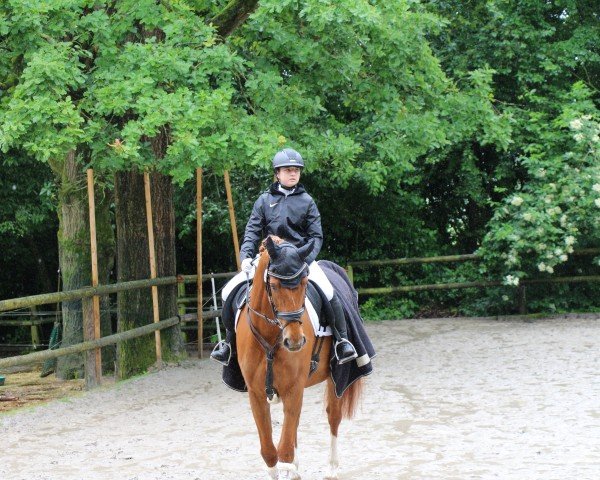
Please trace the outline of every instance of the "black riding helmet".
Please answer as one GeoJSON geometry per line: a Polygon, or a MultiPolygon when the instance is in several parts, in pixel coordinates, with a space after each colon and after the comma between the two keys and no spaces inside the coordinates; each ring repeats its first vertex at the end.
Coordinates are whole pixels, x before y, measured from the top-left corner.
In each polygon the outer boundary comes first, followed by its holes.
{"type": "Polygon", "coordinates": [[[296,166],[294,167],[304,168],[304,162],[301,155],[295,150],[290,148],[286,148],[276,153],[272,160],[273,168],[276,171],[278,168],[296,166]]]}

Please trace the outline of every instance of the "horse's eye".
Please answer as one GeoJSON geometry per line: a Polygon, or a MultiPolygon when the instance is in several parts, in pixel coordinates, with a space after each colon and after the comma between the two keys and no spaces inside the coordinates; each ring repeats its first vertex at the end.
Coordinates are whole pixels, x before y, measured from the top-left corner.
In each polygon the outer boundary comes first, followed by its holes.
{"type": "Polygon", "coordinates": [[[270,286],[272,290],[277,290],[278,288],[278,286],[272,283],[270,283],[270,286]]]}

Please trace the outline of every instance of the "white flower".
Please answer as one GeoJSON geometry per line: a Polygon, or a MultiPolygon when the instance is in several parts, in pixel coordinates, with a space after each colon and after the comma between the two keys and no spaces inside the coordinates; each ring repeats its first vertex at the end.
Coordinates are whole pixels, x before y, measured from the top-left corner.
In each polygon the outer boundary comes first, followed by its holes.
{"type": "Polygon", "coordinates": [[[506,302],[507,300],[508,302],[509,298],[507,295],[503,295],[502,298],[502,300],[506,302]]]}
{"type": "Polygon", "coordinates": [[[546,174],[546,170],[542,168],[540,169],[539,169],[537,173],[540,178],[544,178],[546,174]]]}
{"type": "Polygon", "coordinates": [[[556,248],[554,251],[555,255],[558,256],[562,255],[563,251],[561,248],[556,248]]]}
{"type": "Polygon", "coordinates": [[[600,183],[597,183],[593,185],[592,190],[596,192],[600,192],[600,183]]]}
{"type": "Polygon", "coordinates": [[[546,270],[546,266],[543,262],[539,264],[538,265],[538,270],[542,272],[546,270]]]}
{"type": "Polygon", "coordinates": [[[546,266],[546,271],[551,274],[555,271],[554,270],[553,267],[549,266],[546,266]]]}
{"type": "Polygon", "coordinates": [[[568,256],[565,254],[561,254],[563,255],[559,255],[561,256],[559,257],[562,262],[566,262],[568,260],[568,256]]]}
{"type": "Polygon", "coordinates": [[[571,235],[570,235],[565,238],[565,244],[568,246],[573,245],[575,242],[575,237],[571,235]]]}
{"type": "Polygon", "coordinates": [[[596,198],[594,202],[597,207],[600,208],[600,198],[596,198]]]}
{"type": "Polygon", "coordinates": [[[538,250],[545,250],[547,248],[546,244],[542,243],[538,245],[538,250]]]}
{"type": "Polygon", "coordinates": [[[566,215],[562,215],[560,221],[561,226],[566,226],[567,222],[567,217],[566,215]]]}
{"type": "Polygon", "coordinates": [[[518,207],[519,206],[523,203],[523,199],[521,197],[517,196],[513,197],[510,203],[513,205],[518,207]]]}
{"type": "Polygon", "coordinates": [[[524,214],[523,215],[523,219],[526,221],[532,221],[533,217],[531,213],[526,213],[524,214]]]}
{"type": "Polygon", "coordinates": [[[518,286],[519,284],[519,278],[512,275],[507,275],[505,278],[505,284],[510,285],[518,286]]]}
{"type": "Polygon", "coordinates": [[[583,124],[581,120],[579,119],[575,119],[570,122],[570,125],[571,129],[575,130],[579,130],[582,128],[583,124]]]}
{"type": "Polygon", "coordinates": [[[544,199],[545,203],[550,204],[548,203],[552,203],[553,199],[553,196],[551,195],[546,195],[544,199]]]}
{"type": "Polygon", "coordinates": [[[574,252],[574,248],[570,245],[566,247],[566,252],[568,253],[572,253],[574,252]]]}

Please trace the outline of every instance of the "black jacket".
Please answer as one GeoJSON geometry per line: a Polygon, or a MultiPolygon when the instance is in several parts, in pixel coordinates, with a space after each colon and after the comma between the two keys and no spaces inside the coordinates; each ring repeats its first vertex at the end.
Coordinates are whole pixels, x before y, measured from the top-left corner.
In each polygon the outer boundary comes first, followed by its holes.
{"type": "Polygon", "coordinates": [[[315,247],[305,260],[308,265],[313,261],[321,250],[323,237],[320,214],[314,201],[301,184],[297,185],[293,193],[286,196],[278,190],[279,183],[275,181],[256,201],[245,230],[244,238],[240,251],[241,260],[255,256],[259,242],[269,234],[277,235],[299,248],[312,241],[315,247]]]}

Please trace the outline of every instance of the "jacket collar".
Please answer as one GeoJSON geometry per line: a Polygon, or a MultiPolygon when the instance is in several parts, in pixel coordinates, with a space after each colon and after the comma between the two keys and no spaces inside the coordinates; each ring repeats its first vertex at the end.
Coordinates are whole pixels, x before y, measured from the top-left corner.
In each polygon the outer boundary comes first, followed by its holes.
{"type": "MultiPolygon", "coordinates": [[[[279,195],[285,195],[278,189],[279,185],[279,182],[273,182],[269,188],[269,192],[272,194],[279,195]]],[[[295,195],[306,192],[304,186],[300,183],[298,183],[295,188],[295,190],[289,195],[295,195]]]]}

